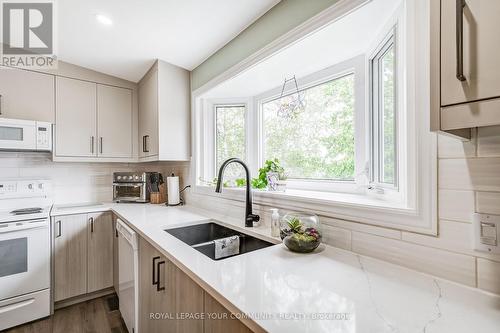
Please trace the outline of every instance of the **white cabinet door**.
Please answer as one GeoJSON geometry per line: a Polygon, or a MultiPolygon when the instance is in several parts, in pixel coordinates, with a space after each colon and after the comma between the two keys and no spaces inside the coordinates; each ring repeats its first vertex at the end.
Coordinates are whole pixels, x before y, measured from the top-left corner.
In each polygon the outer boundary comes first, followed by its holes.
{"type": "Polygon", "coordinates": [[[132,156],[132,91],[129,89],[97,84],[97,103],[98,125],[98,156],[105,157],[126,158],[132,156]]]}
{"type": "Polygon", "coordinates": [[[0,67],[0,117],[19,119],[43,121],[53,123],[55,115],[54,88],[54,76],[25,70],[15,69],[0,67]]]}
{"type": "Polygon", "coordinates": [[[97,156],[96,119],[96,83],[61,77],[57,77],[56,82],[56,105],[55,144],[56,156],[91,157],[97,156]]]}
{"type": "Polygon", "coordinates": [[[464,0],[465,6],[462,13],[457,15],[457,0],[441,0],[442,9],[441,16],[441,102],[442,106],[486,99],[500,97],[500,77],[499,73],[500,63],[500,40],[499,36],[500,28],[500,1],[490,0],[464,0]],[[460,36],[461,30],[457,23],[457,18],[463,19],[463,73],[466,81],[460,81],[457,77],[457,65],[460,54],[457,40],[460,36]]]}
{"type": "Polygon", "coordinates": [[[157,69],[154,69],[144,77],[139,84],[139,157],[145,157],[158,155],[158,73],[157,69]]]}

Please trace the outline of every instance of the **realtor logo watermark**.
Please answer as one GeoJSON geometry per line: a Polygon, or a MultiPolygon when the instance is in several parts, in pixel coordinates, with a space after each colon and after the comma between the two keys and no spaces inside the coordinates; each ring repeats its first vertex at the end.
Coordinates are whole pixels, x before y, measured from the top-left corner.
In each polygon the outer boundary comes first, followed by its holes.
{"type": "Polygon", "coordinates": [[[50,0],[41,1],[33,0],[29,2],[24,2],[17,0],[5,0],[1,2],[2,34],[2,43],[1,66],[18,67],[32,69],[57,69],[57,59],[55,53],[55,2],[50,0]]]}

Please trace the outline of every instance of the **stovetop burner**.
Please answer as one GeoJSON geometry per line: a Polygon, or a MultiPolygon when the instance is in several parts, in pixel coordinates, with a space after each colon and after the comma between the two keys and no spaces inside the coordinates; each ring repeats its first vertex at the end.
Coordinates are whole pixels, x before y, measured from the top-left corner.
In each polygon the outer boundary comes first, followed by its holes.
{"type": "Polygon", "coordinates": [[[36,214],[41,213],[43,212],[43,208],[37,207],[34,207],[30,208],[26,208],[14,210],[10,212],[10,214],[15,215],[19,215],[36,214]]]}

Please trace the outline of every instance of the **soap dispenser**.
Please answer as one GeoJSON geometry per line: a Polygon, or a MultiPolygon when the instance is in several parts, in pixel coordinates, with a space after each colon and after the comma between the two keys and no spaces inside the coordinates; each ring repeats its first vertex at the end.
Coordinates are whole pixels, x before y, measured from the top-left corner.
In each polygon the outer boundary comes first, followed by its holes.
{"type": "Polygon", "coordinates": [[[280,220],[279,222],[280,217],[278,211],[278,209],[274,208],[273,208],[269,210],[272,212],[271,219],[271,236],[274,237],[279,237],[280,235],[280,220]]]}

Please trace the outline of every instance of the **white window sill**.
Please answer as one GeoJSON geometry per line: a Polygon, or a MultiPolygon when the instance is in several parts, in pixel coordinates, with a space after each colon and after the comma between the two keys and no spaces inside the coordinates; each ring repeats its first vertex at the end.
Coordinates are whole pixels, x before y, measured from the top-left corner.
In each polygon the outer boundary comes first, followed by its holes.
{"type": "MultiPolygon", "coordinates": [[[[254,204],[275,207],[287,210],[306,210],[320,215],[362,223],[381,226],[401,230],[430,234],[436,234],[428,226],[422,227],[422,222],[431,223],[431,218],[419,215],[417,210],[400,202],[384,200],[382,196],[327,192],[292,189],[287,189],[286,192],[272,192],[265,190],[252,190],[254,204]]],[[[223,188],[223,193],[216,193],[213,186],[195,186],[195,193],[236,201],[244,201],[244,188],[223,188]]]]}

